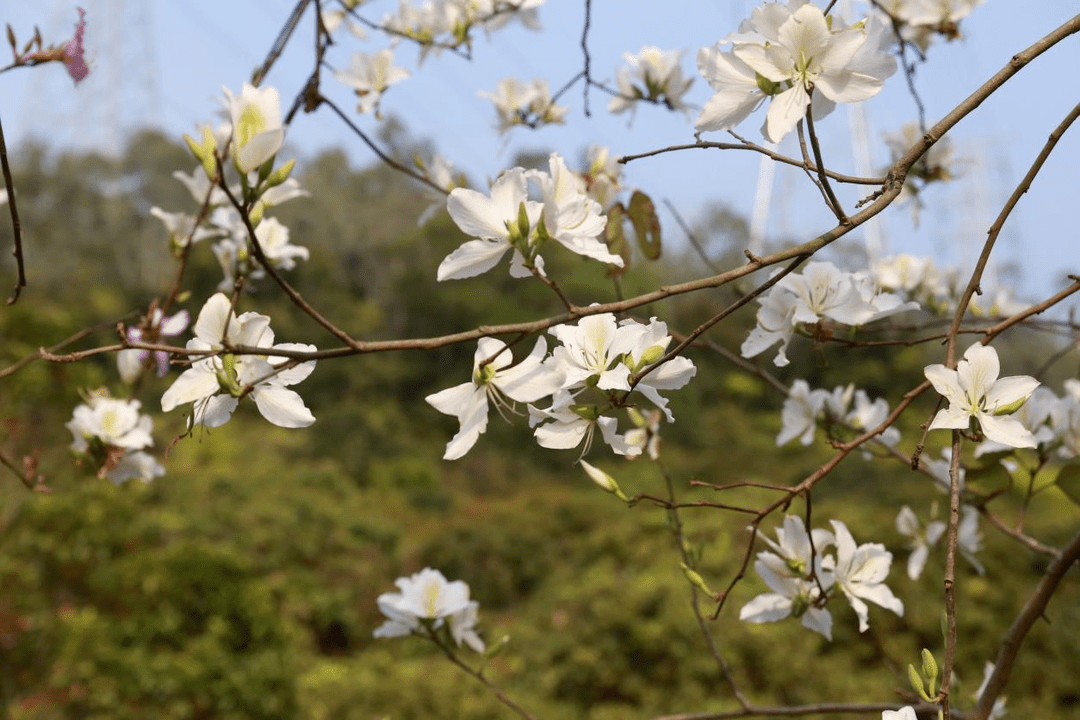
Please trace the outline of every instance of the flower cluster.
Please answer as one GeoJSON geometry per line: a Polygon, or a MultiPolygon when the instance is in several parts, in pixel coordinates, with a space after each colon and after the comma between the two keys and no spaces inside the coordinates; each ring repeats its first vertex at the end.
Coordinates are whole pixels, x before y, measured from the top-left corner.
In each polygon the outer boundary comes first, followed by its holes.
{"type": "Polygon", "coordinates": [[[234,315],[228,296],[218,293],[209,298],[200,312],[194,327],[195,337],[187,342],[187,350],[199,351],[191,367],[183,372],[161,398],[162,411],[169,412],[179,405],[194,403],[190,422],[208,427],[218,427],[228,421],[242,397],[251,396],[263,417],[279,427],[296,428],[309,426],[315,419],[298,394],[287,387],[305,380],[314,369],[315,360],[297,364],[280,355],[234,354],[227,352],[238,345],[284,351],[315,351],[315,346],[295,343],[274,344],[274,332],[269,328],[270,317],[252,312],[234,315]]]}
{"type": "Polygon", "coordinates": [[[780,342],[780,346],[773,363],[778,366],[787,366],[786,348],[795,331],[802,325],[814,325],[826,320],[852,326],[859,326],[903,311],[919,309],[918,303],[912,301],[906,302],[893,293],[882,291],[868,272],[850,273],[841,271],[831,263],[812,261],[805,264],[801,273],[792,273],[783,278],[758,300],[761,306],[757,314],[757,324],[741,347],[742,357],[753,357],[780,342]]]}
{"type": "MultiPolygon", "coordinates": [[[[883,397],[871,401],[865,390],[855,389],[854,385],[838,386],[831,391],[820,389],[811,389],[806,381],[800,379],[793,383],[782,409],[782,427],[775,444],[781,446],[798,437],[803,445],[812,444],[817,426],[823,426],[830,438],[839,438],[844,430],[862,432],[875,428],[885,421],[889,413],[889,404],[883,397]]],[[[900,440],[900,432],[894,427],[889,427],[875,438],[878,442],[891,447],[900,440]]]]}
{"type": "Polygon", "coordinates": [[[266,213],[274,207],[294,198],[308,195],[290,175],[295,162],[291,160],[276,170],[271,169],[284,138],[278,93],[274,88],[256,89],[246,83],[240,96],[235,96],[225,89],[231,122],[213,130],[208,126],[203,126],[201,142],[184,136],[200,164],[190,175],[177,170],[173,176],[183,183],[199,206],[207,205],[200,223],[195,216],[180,212],[168,212],[154,206],[150,212],[165,225],[173,252],[179,255],[188,245],[209,239],[215,241],[211,248],[222,269],[223,279],[217,288],[222,291],[231,291],[238,276],[259,280],[266,273],[249,249],[251,241],[248,223],[254,228],[254,238],[270,266],[282,270],[291,270],[299,259],[309,259],[308,249],[291,243],[289,229],[266,213]],[[211,183],[218,173],[217,152],[228,142],[239,177],[228,184],[229,192],[248,206],[247,223],[222,188],[211,183]]]}
{"type": "Polygon", "coordinates": [[[478,239],[465,242],[442,261],[437,270],[437,280],[469,278],[485,272],[498,263],[508,250],[514,251],[509,272],[513,277],[526,277],[533,271],[543,275],[543,259],[539,253],[544,243],[553,240],[575,253],[622,267],[622,258],[609,252],[601,237],[606,224],[600,205],[587,194],[582,179],[569,170],[561,156],[554,152],[549,159],[550,173],[516,167],[503,173],[493,184],[489,197],[468,188],[454,188],[447,200],[447,208],[452,219],[463,232],[478,239]],[[528,200],[528,183],[533,183],[543,201],[528,200]]]}
{"type": "MultiPolygon", "coordinates": [[[[940,139],[925,152],[908,171],[897,203],[911,202],[914,222],[917,227],[922,206],[920,192],[931,183],[948,181],[956,177],[958,162],[954,156],[951,137],[947,136],[940,139]]],[[[896,162],[921,140],[922,133],[917,123],[906,123],[899,132],[884,135],[884,139],[890,154],[890,165],[896,162]]]]}
{"type": "Polygon", "coordinates": [[[359,97],[358,112],[363,113],[374,111],[378,118],[378,108],[383,94],[390,86],[408,78],[411,74],[405,69],[394,65],[393,49],[385,48],[375,53],[356,52],[352,58],[350,69],[335,71],[334,77],[354,90],[359,97]]]}
{"type": "Polygon", "coordinates": [[[494,103],[498,121],[496,128],[499,133],[504,133],[518,125],[524,125],[535,128],[547,124],[562,124],[569,110],[566,106],[557,105],[551,95],[548,83],[545,79],[534,79],[530,84],[513,77],[507,77],[500,81],[495,92],[480,92],[479,97],[490,100],[494,103]]]}
{"type": "MultiPolygon", "coordinates": [[[[1044,386],[1037,387],[1020,408],[1010,415],[1010,419],[1017,421],[1030,433],[1040,451],[1044,453],[1053,453],[1066,460],[1080,456],[1080,379],[1067,379],[1064,383],[1064,392],[1060,397],[1044,386]]],[[[992,453],[1010,451],[1013,447],[987,438],[975,450],[976,457],[992,453]]]]}
{"type": "Polygon", "coordinates": [[[892,555],[879,543],[857,545],[845,524],[836,520],[830,521],[834,531],[815,529],[809,534],[799,516],[786,516],[782,527],[777,530],[777,543],[762,536],[772,550],[759,552],[753,567],[772,592],[756,596],[740,609],[740,619],[752,623],[774,622],[789,617],[801,618],[802,625],[831,640],[832,617],[826,605],[839,592],[845,596],[858,617],[859,631],[864,632],[869,626],[867,600],[902,616],[904,611],[903,604],[884,583],[891,567],[892,555]]]}
{"type": "Polygon", "coordinates": [[[412,576],[399,578],[394,582],[400,591],[384,593],[377,598],[378,609],[389,619],[373,632],[374,637],[399,637],[412,634],[425,635],[448,626],[450,635],[459,648],[463,641],[476,652],[483,652],[486,646],[475,630],[478,619],[479,604],[469,599],[470,592],[467,584],[461,580],[448,582],[440,571],[429,568],[425,568],[412,576]]]}
{"type": "Polygon", "coordinates": [[[786,4],[770,2],[757,9],[742,23],[738,32],[723,39],[713,47],[700,49],[697,60],[699,71],[716,93],[705,105],[695,124],[697,131],[732,130],[769,98],[770,102],[762,132],[769,141],[778,142],[793,129],[811,106],[814,119],[824,117],[839,103],[859,102],[876,95],[896,69],[895,59],[887,52],[890,29],[875,15],[850,27],[806,0],[791,0],[786,4]],[[733,45],[730,51],[721,48],[728,44],[733,45]]]}
{"type": "Polygon", "coordinates": [[[544,409],[529,404],[530,425],[540,446],[553,449],[570,449],[586,443],[586,453],[597,427],[614,452],[631,458],[650,448],[654,421],[638,414],[634,429],[621,436],[616,415],[623,408],[633,409],[632,393],[637,392],[664,413],[669,422],[674,419],[659,391],[682,388],[697,372],[691,360],[678,356],[649,370],[663,356],[671,340],[665,323],[653,318],[647,326],[629,318],[618,323],[613,314],[599,314],[584,318],[576,325],[559,325],[549,331],[561,342],[548,357],[546,339],[539,337],[531,353],[515,366],[511,349],[499,340],[484,338],[479,343],[470,381],[428,396],[426,401],[441,412],[458,417],[461,429],[447,445],[445,459],[456,459],[466,454],[486,428],[489,403],[500,409],[513,410],[513,401],[532,403],[549,396],[552,403],[544,409]]]}
{"type": "Polygon", "coordinates": [[[616,77],[619,92],[609,103],[608,110],[616,115],[630,109],[632,115],[640,100],[663,104],[670,109],[687,112],[688,108],[683,101],[683,97],[693,82],[693,78],[684,78],[680,64],[682,51],[663,51],[656,47],[646,46],[636,55],[625,53],[623,58],[627,65],[620,69],[616,77]]]}
{"type": "MultiPolygon", "coordinates": [[[[869,275],[877,286],[910,302],[917,302],[921,308],[944,314],[951,314],[964,288],[965,279],[955,270],[944,270],[936,266],[931,258],[901,254],[884,258],[872,264],[869,275]]],[[[1016,299],[1005,284],[990,289],[985,282],[983,294],[972,296],[968,311],[977,316],[1007,316],[1015,314],[1028,307],[1016,299]]]]}
{"type": "Polygon", "coordinates": [[[615,202],[617,196],[622,189],[622,167],[608,147],[594,144],[589,146],[586,153],[587,168],[579,174],[588,195],[597,202],[604,211],[608,210],[615,202]]]}
{"type": "MultiPolygon", "coordinates": [[[[920,577],[928,559],[929,552],[944,534],[948,526],[945,522],[937,520],[929,520],[924,528],[915,513],[905,504],[897,515],[896,522],[897,530],[910,540],[908,546],[911,551],[907,565],[907,574],[913,581],[920,577]]],[[[957,547],[965,558],[981,576],[986,571],[975,554],[982,549],[982,536],[978,527],[978,508],[966,504],[961,506],[961,516],[957,529],[957,547]]]]}
{"type": "Polygon", "coordinates": [[[428,0],[418,6],[407,0],[400,0],[397,12],[385,15],[382,21],[383,27],[397,35],[409,38],[421,45],[421,62],[432,48],[437,53],[445,47],[471,46],[471,29],[478,26],[488,32],[499,29],[516,18],[527,28],[539,31],[541,27],[537,10],[544,0],[428,0]]]}
{"type": "Polygon", "coordinates": [[[899,28],[901,38],[906,42],[914,43],[924,53],[936,36],[941,36],[951,41],[959,37],[959,22],[985,0],[879,0],[873,5],[887,15],[899,28]]]}
{"type": "Polygon", "coordinates": [[[76,407],[71,420],[65,425],[73,437],[71,448],[83,462],[97,468],[98,477],[107,478],[118,485],[134,478],[147,482],[165,473],[164,468],[143,450],[153,445],[151,416],[140,413],[140,403],[136,400],[123,400],[110,397],[104,392],[90,394],[85,403],[76,407]]]}
{"type": "Polygon", "coordinates": [[[1010,448],[1036,447],[1038,443],[1031,431],[1018,419],[1012,416],[1031,395],[1040,383],[1030,376],[1012,376],[999,379],[1000,363],[996,349],[976,342],[969,347],[955,369],[950,369],[940,364],[928,365],[924,370],[925,375],[939,393],[949,400],[949,407],[938,411],[928,429],[954,429],[967,430],[975,420],[987,439],[1010,448]]]}

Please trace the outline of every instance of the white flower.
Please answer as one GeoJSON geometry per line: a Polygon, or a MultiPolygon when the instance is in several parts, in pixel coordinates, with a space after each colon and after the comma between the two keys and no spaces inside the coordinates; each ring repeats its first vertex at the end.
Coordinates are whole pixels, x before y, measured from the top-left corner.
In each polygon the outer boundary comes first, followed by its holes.
{"type": "Polygon", "coordinates": [[[582,175],[587,194],[600,204],[601,208],[606,209],[614,204],[615,198],[621,188],[622,167],[607,146],[589,145],[587,152],[588,169],[582,175]]]}
{"type": "Polygon", "coordinates": [[[412,576],[399,578],[395,582],[400,591],[381,594],[377,599],[377,605],[388,620],[373,632],[374,637],[397,637],[415,633],[420,635],[425,625],[435,631],[448,621],[452,637],[459,646],[463,641],[478,652],[482,652],[485,646],[474,630],[477,621],[478,603],[469,599],[470,592],[467,584],[461,580],[448,582],[441,572],[427,567],[412,576]]]}
{"type": "Polygon", "coordinates": [[[777,446],[782,446],[798,436],[804,446],[812,444],[817,425],[817,417],[823,410],[828,393],[821,389],[810,390],[808,383],[800,378],[793,383],[782,407],[782,428],[776,439],[777,446]]]}
{"type": "Polygon", "coordinates": [[[228,204],[228,197],[220,187],[211,185],[210,179],[200,166],[196,166],[190,176],[178,170],[173,172],[173,177],[180,181],[188,190],[195,201],[201,205],[209,197],[209,203],[210,207],[228,204]]]}
{"type": "Polygon", "coordinates": [[[985,569],[975,554],[982,549],[982,537],[978,527],[978,521],[979,513],[978,509],[970,505],[962,505],[961,510],[962,515],[957,528],[957,546],[963,556],[975,569],[979,575],[985,574],[985,569]]]}
{"type": "Polygon", "coordinates": [[[164,468],[142,449],[152,445],[152,421],[148,415],[140,414],[140,401],[115,399],[100,391],[89,395],[86,403],[75,408],[72,420],[65,425],[73,435],[72,450],[81,456],[83,462],[90,462],[98,467],[98,477],[108,479],[118,485],[136,477],[145,483],[165,473],[164,468]]]}
{"type": "MultiPolygon", "coordinates": [[[[664,355],[671,340],[666,323],[653,317],[647,326],[628,318],[621,323],[620,331],[632,330],[638,335],[624,358],[624,364],[628,365],[633,373],[637,373],[656,362],[664,355]]],[[[659,390],[679,389],[686,385],[696,374],[696,368],[689,358],[679,356],[671,359],[642,377],[634,388],[664,412],[668,422],[673,422],[673,416],[667,406],[667,399],[659,395],[659,390]]]]}
{"type": "Polygon", "coordinates": [[[680,66],[682,51],[663,51],[653,46],[644,46],[636,56],[625,52],[623,58],[628,66],[620,69],[617,75],[619,94],[610,101],[608,109],[615,114],[636,109],[636,100],[642,98],[663,103],[672,110],[687,110],[682,98],[693,82],[693,78],[684,78],[680,66]]]}
{"type": "Polygon", "coordinates": [[[588,382],[603,390],[630,390],[629,377],[631,370],[627,365],[618,361],[624,353],[630,352],[637,338],[636,333],[632,327],[617,325],[614,314],[604,313],[582,318],[576,325],[558,325],[548,330],[563,344],[553,350],[552,361],[565,375],[565,388],[570,389],[584,386],[588,382]]]}
{"type": "Polygon", "coordinates": [[[936,414],[929,429],[968,429],[971,418],[976,418],[983,432],[988,439],[1010,447],[1036,447],[1037,441],[1030,431],[1017,419],[1006,414],[1014,412],[1033,392],[1040,382],[1029,376],[1013,376],[998,379],[1000,367],[997,351],[992,347],[976,343],[967,349],[954,371],[940,364],[928,365],[923,372],[937,391],[949,400],[950,405],[936,414]]]}
{"type": "Polygon", "coordinates": [[[901,37],[906,41],[915,43],[924,53],[936,35],[940,35],[951,41],[959,37],[958,22],[972,12],[979,5],[985,0],[882,0],[874,5],[888,14],[899,23],[901,37]]]}
{"type": "MultiPolygon", "coordinates": [[[[1049,445],[1056,440],[1055,432],[1047,423],[1054,409],[1060,402],[1056,395],[1043,385],[1036,388],[1024,403],[1012,416],[1031,432],[1036,441],[1037,445],[1049,445]]],[[[975,448],[975,456],[979,457],[985,454],[1011,450],[1011,446],[1006,445],[986,439],[975,448]]]]}
{"type": "Polygon", "coordinates": [[[274,218],[269,217],[263,219],[255,229],[255,236],[265,256],[273,267],[288,270],[294,269],[296,258],[307,260],[310,253],[306,247],[290,244],[289,229],[274,218]]]}
{"type": "MultiPolygon", "coordinates": [[[[854,402],[854,408],[843,418],[846,423],[856,430],[867,431],[877,427],[889,416],[889,403],[883,398],[878,398],[871,402],[865,391],[860,389],[855,391],[854,402]]],[[[883,444],[890,447],[896,444],[901,438],[900,431],[895,427],[889,427],[884,432],[877,436],[877,440],[883,444]]],[[[864,448],[864,456],[869,455],[864,448]]]]}
{"type": "Polygon", "coordinates": [[[479,340],[470,381],[428,396],[424,399],[440,412],[458,417],[461,429],[447,445],[444,459],[451,460],[462,457],[475,443],[487,426],[489,400],[499,408],[507,405],[507,399],[522,402],[533,402],[558,390],[562,381],[562,375],[543,363],[547,348],[545,339],[540,336],[528,357],[512,367],[513,354],[502,341],[492,338],[483,338],[479,340]]]}
{"type": "Polygon", "coordinates": [[[907,562],[907,573],[910,579],[916,580],[921,576],[926,564],[930,550],[942,536],[947,528],[947,524],[940,521],[934,521],[928,522],[925,531],[921,529],[919,520],[913,511],[906,505],[901,508],[896,520],[896,526],[898,531],[909,538],[909,547],[912,551],[907,562]]]}
{"type": "Polygon", "coordinates": [[[165,474],[165,468],[146,452],[140,450],[126,453],[113,468],[107,471],[106,478],[115,484],[120,485],[132,479],[136,479],[146,483],[165,474]]]}
{"type": "Polygon", "coordinates": [[[568,449],[577,447],[585,440],[582,456],[590,450],[596,427],[600,428],[602,438],[616,454],[632,457],[641,454],[643,448],[628,442],[626,437],[617,433],[617,420],[612,417],[600,415],[600,410],[594,405],[574,404],[572,395],[567,390],[560,390],[554,394],[551,408],[540,409],[529,404],[530,426],[535,428],[534,434],[540,446],[551,449],[568,449]]]}
{"type": "MultiPolygon", "coordinates": [[[[946,493],[951,492],[951,447],[947,447],[942,450],[942,459],[936,460],[929,460],[924,457],[920,458],[920,468],[924,468],[934,481],[937,489],[946,493]]],[[[961,493],[964,489],[966,471],[962,464],[958,467],[958,486],[961,493]]]]}
{"type": "Polygon", "coordinates": [[[149,416],[140,414],[140,402],[136,400],[124,400],[98,395],[89,398],[87,404],[81,404],[75,408],[72,419],[65,425],[73,435],[72,449],[81,453],[88,449],[88,441],[95,438],[99,440],[105,445],[131,450],[138,450],[152,445],[151,426],[152,422],[149,416]]]}
{"type": "Polygon", "coordinates": [[[884,51],[885,34],[876,27],[867,28],[862,24],[845,28],[833,18],[827,19],[821,9],[811,4],[784,6],[772,2],[755,11],[740,29],[740,33],[728,39],[734,45],[730,55],[716,48],[703,50],[698,57],[699,70],[723,98],[709,100],[697,122],[697,130],[731,129],[754,109],[765,95],[772,96],[763,132],[768,141],[779,142],[802,119],[811,100],[811,91],[815,91],[814,117],[823,117],[837,103],[859,102],[877,94],[887,77],[896,71],[895,60],[884,51]]]}
{"type": "Polygon", "coordinates": [[[823,317],[854,326],[865,324],[876,316],[877,310],[862,298],[855,285],[851,273],[842,272],[831,263],[811,261],[805,264],[801,273],[788,275],[777,284],[796,296],[794,313],[792,318],[793,322],[818,323],[823,317]]]}
{"type": "Polygon", "coordinates": [[[786,355],[786,349],[794,333],[796,323],[793,321],[797,300],[796,296],[783,287],[777,285],[757,300],[761,305],[756,315],[757,324],[740,347],[740,354],[745,358],[754,357],[779,342],[780,346],[774,360],[775,366],[784,367],[790,363],[786,355]]]}
{"type": "Polygon", "coordinates": [[[836,585],[841,589],[858,616],[860,633],[868,628],[868,608],[864,600],[868,600],[903,617],[903,604],[884,583],[892,562],[892,555],[879,543],[867,543],[857,546],[845,524],[837,520],[832,520],[836,545],[835,563],[831,557],[825,559],[826,568],[833,571],[836,585]]]}
{"type": "Polygon", "coordinates": [[[782,576],[775,573],[759,559],[755,563],[755,569],[772,592],[759,595],[747,602],[740,610],[739,619],[751,623],[775,622],[791,616],[800,617],[803,626],[820,634],[831,641],[832,616],[826,608],[814,606],[820,601],[821,593],[816,582],[797,577],[782,576]]]}
{"type": "Polygon", "coordinates": [[[541,234],[557,241],[572,252],[620,267],[625,263],[620,256],[610,253],[605,243],[598,238],[604,231],[607,222],[600,205],[586,194],[583,180],[568,169],[562,157],[553,152],[549,159],[550,174],[539,171],[529,171],[525,175],[539,186],[543,203],[541,234]]]}
{"type": "Polygon", "coordinates": [[[274,87],[257,88],[245,82],[239,97],[234,96],[227,88],[223,88],[233,129],[232,151],[237,168],[242,173],[247,173],[260,167],[277,153],[284,141],[284,131],[278,91],[274,87]]]}
{"type": "Polygon", "coordinates": [[[195,216],[183,213],[173,213],[167,212],[156,206],[152,206],[149,213],[160,220],[168,231],[170,244],[175,248],[181,248],[187,245],[189,240],[194,243],[208,237],[213,237],[215,233],[205,228],[195,226],[195,216]]]}
{"type": "Polygon", "coordinates": [[[659,459],[660,428],[660,419],[664,416],[662,411],[658,409],[651,411],[646,415],[632,407],[626,409],[634,427],[626,432],[624,437],[628,444],[642,449],[653,460],[659,459]]]}
{"type": "Polygon", "coordinates": [[[841,271],[830,262],[811,261],[805,264],[801,273],[795,273],[785,276],[767,293],[757,299],[761,306],[757,315],[757,325],[743,344],[741,350],[742,357],[753,357],[780,341],[781,345],[774,362],[778,366],[787,366],[786,347],[798,324],[816,324],[826,319],[852,326],[859,326],[904,310],[918,309],[917,303],[902,303],[900,298],[887,293],[880,293],[868,275],[860,275],[841,271]]]}
{"type": "Polygon", "coordinates": [[[498,118],[497,131],[503,133],[516,125],[526,124],[536,126],[543,124],[563,124],[568,108],[555,104],[551,96],[547,80],[535,79],[528,84],[510,76],[500,81],[494,93],[480,92],[479,97],[491,100],[495,105],[498,118]]]}
{"type": "MultiPolygon", "coordinates": [[[[206,357],[201,355],[190,368],[182,373],[161,398],[162,411],[167,412],[182,404],[193,403],[192,423],[215,428],[227,422],[242,396],[250,395],[265,418],[275,425],[292,428],[309,426],[315,419],[298,394],[286,387],[303,381],[313,370],[316,361],[308,361],[287,369],[280,369],[288,360],[280,356],[240,355],[225,354],[206,357]]],[[[269,317],[251,312],[237,316],[232,313],[229,298],[219,292],[210,298],[201,310],[194,329],[195,337],[187,342],[188,350],[220,350],[227,346],[241,345],[290,351],[315,351],[315,346],[289,343],[273,345],[274,335],[269,326],[269,317]]]]}
{"type": "Polygon", "coordinates": [[[882,720],[918,720],[917,716],[913,707],[909,706],[906,706],[897,711],[888,710],[882,711],[882,720]]]}
{"type": "MultiPolygon", "coordinates": [[[[260,196],[257,205],[264,211],[298,197],[310,197],[310,192],[300,187],[299,183],[295,178],[289,177],[279,184],[265,190],[260,196]]],[[[255,185],[257,177],[248,184],[255,185]]]]}
{"type": "Polygon", "coordinates": [[[448,622],[451,634],[459,648],[463,641],[476,652],[484,652],[486,646],[475,630],[478,619],[479,602],[470,601],[464,608],[448,616],[448,622]]]}
{"type": "Polygon", "coordinates": [[[702,48],[697,55],[697,65],[699,72],[716,92],[705,104],[695,123],[696,132],[732,130],[762,104],[767,96],[759,84],[757,72],[733,53],[721,50],[719,42],[715,47],[702,48]]]}
{"type": "Polygon", "coordinates": [[[1080,455],[1080,380],[1070,379],[1064,382],[1064,395],[1055,402],[1051,410],[1051,425],[1057,441],[1061,443],[1057,453],[1064,458],[1071,458],[1080,455]]]}
{"type": "Polygon", "coordinates": [[[758,553],[754,569],[773,592],[758,595],[741,608],[739,617],[742,621],[757,623],[778,621],[793,615],[800,618],[803,625],[831,640],[832,616],[824,606],[823,588],[827,593],[833,583],[832,574],[823,566],[821,553],[833,543],[833,536],[828,531],[817,529],[808,534],[801,518],[797,516],[786,516],[782,527],[777,530],[778,543],[762,535],[762,539],[779,554],[766,551],[758,553]],[[811,578],[811,571],[816,574],[817,580],[811,578]]]}
{"type": "Polygon", "coordinates": [[[377,109],[383,93],[392,85],[408,78],[410,74],[406,69],[394,66],[393,49],[386,48],[372,54],[360,52],[353,55],[351,67],[347,70],[338,70],[333,74],[336,79],[354,89],[359,97],[358,112],[365,113],[377,109]]]}
{"type": "Polygon", "coordinates": [[[460,173],[455,175],[452,163],[441,154],[436,154],[430,164],[425,164],[417,157],[417,164],[420,170],[427,179],[445,192],[437,192],[425,185],[421,188],[427,197],[431,198],[431,203],[420,215],[417,220],[417,227],[424,226],[436,212],[446,207],[446,193],[452,192],[455,188],[464,186],[464,177],[460,173]]]}
{"type": "MultiPolygon", "coordinates": [[[[447,209],[454,222],[466,234],[480,239],[465,242],[442,261],[437,271],[438,281],[472,277],[491,269],[509,249],[514,249],[510,272],[513,277],[525,277],[530,274],[526,266],[527,259],[522,251],[531,255],[536,226],[543,210],[542,204],[527,199],[527,185],[525,171],[521,168],[512,168],[501,175],[492,185],[490,197],[468,188],[455,188],[447,198],[447,209]]],[[[537,263],[538,270],[543,266],[537,263]]]]}

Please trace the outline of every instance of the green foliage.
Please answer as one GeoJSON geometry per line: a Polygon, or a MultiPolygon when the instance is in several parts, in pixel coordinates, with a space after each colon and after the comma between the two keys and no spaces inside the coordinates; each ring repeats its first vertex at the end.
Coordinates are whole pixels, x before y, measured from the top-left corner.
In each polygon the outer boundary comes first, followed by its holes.
{"type": "MultiPolygon", "coordinates": [[[[119,487],[74,473],[65,423],[83,390],[104,385],[121,394],[111,356],[73,364],[30,363],[3,384],[0,448],[15,458],[37,452],[53,495],[32,494],[8,478],[0,490],[0,705],[13,720],[56,718],[444,718],[486,720],[510,716],[482,686],[459,672],[423,639],[374,640],[371,632],[383,621],[374,600],[400,577],[430,565],[470,584],[488,644],[509,635],[506,651],[485,665],[485,676],[540,717],[601,720],[735,707],[731,694],[696,620],[671,516],[646,500],[630,508],[594,487],[573,462],[577,451],[540,452],[520,417],[512,427],[493,415],[487,433],[467,457],[450,464],[439,458],[457,423],[429,409],[423,396],[462,381],[475,348],[462,345],[427,353],[399,353],[322,362],[300,390],[319,421],[306,433],[273,428],[245,402],[227,426],[184,439],[169,450],[168,475],[151,485],[119,487]]],[[[414,220],[426,201],[388,168],[354,169],[341,153],[324,153],[296,171],[313,196],[273,210],[313,256],[288,276],[305,296],[358,337],[421,337],[559,311],[548,289],[495,272],[483,280],[435,284],[433,269],[463,238],[444,213],[418,229],[414,220]]],[[[4,367],[93,323],[144,308],[162,285],[166,233],[148,213],[150,205],[192,211],[190,197],[163,170],[194,164],[185,148],[149,133],[136,139],[121,160],[23,150],[16,176],[36,258],[55,252],[55,262],[34,261],[27,296],[0,314],[0,363],[4,367]],[[130,272],[113,259],[135,256],[155,272],[130,272]],[[72,273],[101,279],[84,298],[72,273]],[[58,223],[62,198],[80,223],[58,223]]],[[[791,621],[760,626],[737,622],[738,609],[766,586],[751,572],[734,589],[716,622],[704,622],[740,688],[755,702],[775,704],[890,697],[908,687],[905,667],[925,647],[941,659],[941,558],[915,583],[903,574],[904,539],[891,529],[900,503],[923,509],[943,497],[902,462],[868,464],[855,452],[814,492],[814,525],[841,516],[859,541],[883,541],[895,555],[889,583],[906,605],[903,619],[872,607],[870,632],[861,636],[843,599],[832,604],[836,639],[830,644],[791,621]]],[[[694,348],[699,376],[670,402],[678,423],[663,428],[664,463],[680,498],[755,507],[777,499],[771,490],[691,488],[688,481],[797,483],[833,454],[827,445],[775,447],[782,398],[757,377],[731,369],[720,356],[694,348]]],[[[1030,595],[1048,560],[984,526],[986,578],[961,563],[958,580],[960,700],[973,691],[1006,623],[1030,595]]],[[[1054,624],[1033,630],[1010,685],[1009,706],[1018,717],[1060,717],[1075,699],[1080,592],[1070,576],[1047,612],[1054,624]]],[[[820,388],[851,381],[894,404],[927,362],[921,348],[862,348],[846,354],[801,338],[792,344],[793,372],[820,388]]],[[[1028,496],[1024,483],[988,462],[985,481],[969,471],[968,484],[1017,516],[1026,502],[1027,528],[1060,545],[1076,527],[1072,470],[1056,475],[1058,488],[1028,496]]],[[[703,507],[683,509],[679,515],[694,568],[711,588],[723,589],[740,570],[750,518],[703,507]]],[[[572,298],[614,298],[603,268],[552,247],[547,268],[572,298]]],[[[279,339],[329,344],[268,284],[241,300],[272,316],[279,339]]],[[[631,462],[590,454],[628,493],[665,497],[668,485],[647,458],[631,462]]],[[[673,253],[669,242],[662,263],[643,263],[618,278],[625,293],[697,271],[698,258],[673,253]]],[[[662,314],[675,329],[693,328],[736,298],[726,289],[669,302],[662,314]]],[[[751,307],[707,336],[729,347],[741,343],[754,314],[751,307]]],[[[215,262],[202,253],[187,270],[199,297],[220,280],[215,262]]],[[[179,412],[155,419],[159,448],[185,429],[179,412]]],[[[718,209],[713,219],[723,242],[737,236],[742,220],[718,209]]],[[[917,437],[932,403],[926,402],[903,419],[905,438],[917,437]]],[[[140,395],[149,406],[172,379],[147,380],[140,395]]],[[[75,347],[111,342],[116,330],[110,322],[75,347]]],[[[698,592],[698,605],[706,618],[716,607],[698,592]]],[[[463,649],[463,660],[478,666],[481,658],[463,649]]]]}

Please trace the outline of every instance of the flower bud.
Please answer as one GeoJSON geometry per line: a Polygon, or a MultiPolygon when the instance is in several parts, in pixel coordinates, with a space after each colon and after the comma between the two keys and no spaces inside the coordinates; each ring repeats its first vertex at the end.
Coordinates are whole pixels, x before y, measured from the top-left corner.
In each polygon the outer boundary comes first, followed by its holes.
{"type": "Polygon", "coordinates": [[[630,501],[621,490],[617,483],[612,476],[587,462],[581,459],[580,463],[582,467],[586,472],[591,480],[602,489],[614,495],[624,502],[630,501]]]}
{"type": "Polygon", "coordinates": [[[924,678],[928,684],[928,694],[931,696],[936,696],[936,681],[938,673],[938,667],[935,659],[933,655],[929,650],[924,648],[922,651],[922,673],[924,678]]]}
{"type": "Polygon", "coordinates": [[[700,574],[684,563],[679,563],[683,573],[691,584],[711,597],[717,596],[706,583],[700,574]]]}

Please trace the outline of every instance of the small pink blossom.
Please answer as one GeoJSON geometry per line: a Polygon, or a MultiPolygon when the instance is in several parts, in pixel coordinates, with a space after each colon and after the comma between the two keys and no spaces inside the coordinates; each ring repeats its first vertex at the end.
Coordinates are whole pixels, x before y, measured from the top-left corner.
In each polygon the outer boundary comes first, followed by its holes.
{"type": "Polygon", "coordinates": [[[80,18],[76,26],[74,38],[64,45],[63,56],[63,62],[69,74],[77,84],[89,74],[89,69],[85,60],[85,51],[83,45],[84,35],[86,27],[85,12],[81,7],[77,8],[80,18]]]}

